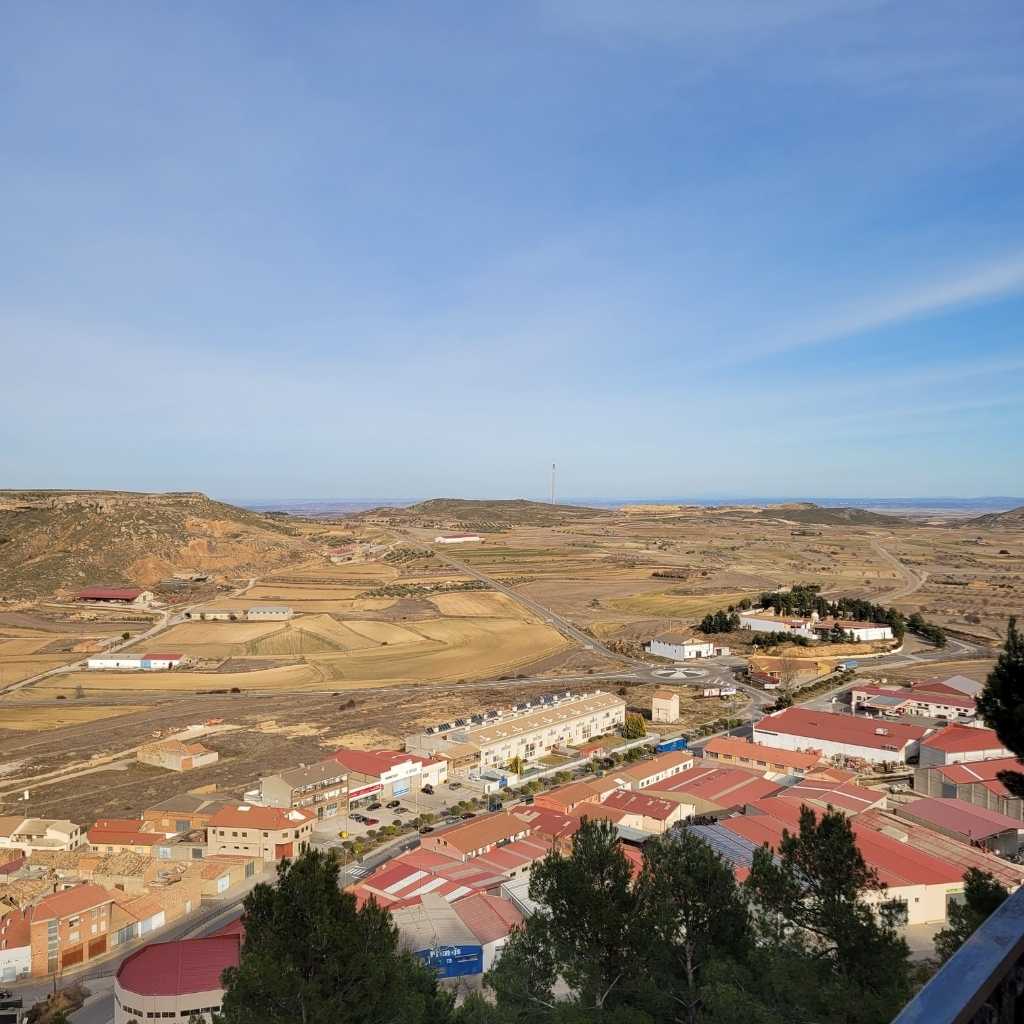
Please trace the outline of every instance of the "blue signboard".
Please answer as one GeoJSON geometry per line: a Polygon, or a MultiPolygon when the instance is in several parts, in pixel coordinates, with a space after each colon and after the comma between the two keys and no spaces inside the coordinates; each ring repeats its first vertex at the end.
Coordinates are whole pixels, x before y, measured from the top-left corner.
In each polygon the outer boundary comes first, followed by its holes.
{"type": "Polygon", "coordinates": [[[481,945],[460,945],[458,946],[440,946],[418,951],[417,955],[441,978],[448,978],[474,974],[481,974],[483,970],[483,953],[481,945]]]}

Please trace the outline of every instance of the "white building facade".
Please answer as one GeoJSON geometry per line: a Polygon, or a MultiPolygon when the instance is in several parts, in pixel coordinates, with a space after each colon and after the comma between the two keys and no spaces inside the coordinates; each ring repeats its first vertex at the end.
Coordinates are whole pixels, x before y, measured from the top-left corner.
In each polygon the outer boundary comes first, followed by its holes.
{"type": "Polygon", "coordinates": [[[680,642],[669,639],[660,639],[654,638],[648,644],[645,650],[654,655],[677,661],[714,657],[716,653],[716,649],[713,643],[695,638],[691,638],[680,642]]]}

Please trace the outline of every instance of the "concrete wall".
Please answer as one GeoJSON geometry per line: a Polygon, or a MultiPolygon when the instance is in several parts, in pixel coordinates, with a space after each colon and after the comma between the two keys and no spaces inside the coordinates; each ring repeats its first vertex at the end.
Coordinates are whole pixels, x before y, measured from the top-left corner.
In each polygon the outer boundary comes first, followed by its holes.
{"type": "Polygon", "coordinates": [[[713,657],[715,652],[714,645],[710,643],[692,644],[679,644],[653,639],[647,645],[648,653],[678,661],[689,660],[700,658],[713,657]]]}
{"type": "Polygon", "coordinates": [[[31,945],[25,945],[19,947],[4,949],[0,949],[0,982],[10,982],[31,972],[31,945]]]}
{"type": "Polygon", "coordinates": [[[873,763],[905,763],[907,756],[912,756],[917,750],[918,745],[916,741],[897,751],[887,751],[874,748],[836,742],[815,737],[804,737],[766,731],[761,731],[755,723],[753,737],[755,742],[784,749],[802,751],[820,751],[825,758],[835,755],[857,758],[873,763]]]}

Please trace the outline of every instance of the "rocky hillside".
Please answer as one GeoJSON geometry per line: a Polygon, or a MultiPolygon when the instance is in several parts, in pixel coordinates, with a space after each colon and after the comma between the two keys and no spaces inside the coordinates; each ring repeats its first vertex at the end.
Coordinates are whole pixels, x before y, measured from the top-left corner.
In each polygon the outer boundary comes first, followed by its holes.
{"type": "Polygon", "coordinates": [[[198,492],[153,494],[98,491],[0,491],[0,598],[16,599],[68,594],[86,585],[135,584],[150,586],[177,571],[197,570],[237,577],[307,557],[311,548],[294,525],[215,501],[198,492]]]}

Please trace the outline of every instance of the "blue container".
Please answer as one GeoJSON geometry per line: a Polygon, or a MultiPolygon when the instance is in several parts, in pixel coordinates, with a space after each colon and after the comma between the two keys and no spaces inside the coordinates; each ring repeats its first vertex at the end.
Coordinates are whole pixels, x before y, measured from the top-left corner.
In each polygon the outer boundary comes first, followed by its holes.
{"type": "Polygon", "coordinates": [[[661,742],[657,744],[655,748],[657,753],[662,753],[672,751],[680,751],[688,748],[688,737],[681,736],[675,739],[661,742]]]}

